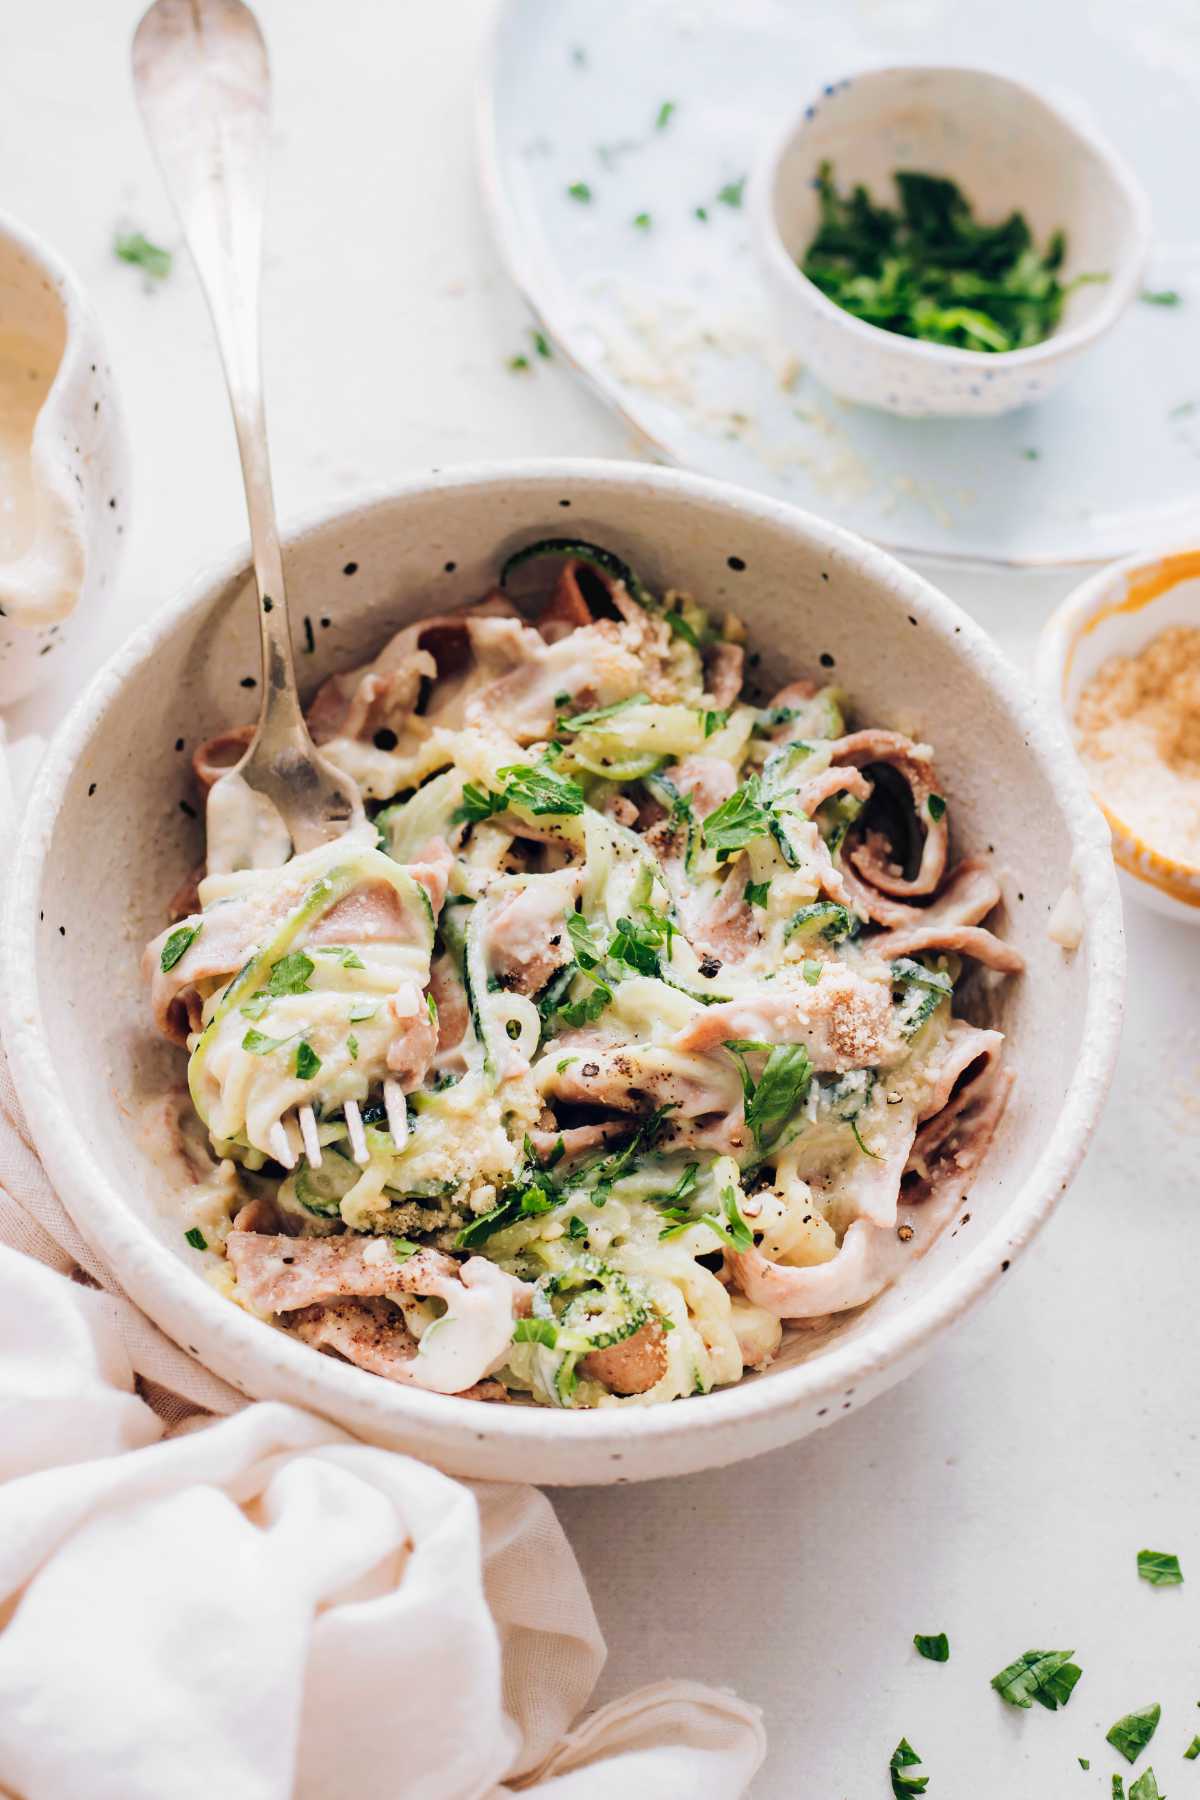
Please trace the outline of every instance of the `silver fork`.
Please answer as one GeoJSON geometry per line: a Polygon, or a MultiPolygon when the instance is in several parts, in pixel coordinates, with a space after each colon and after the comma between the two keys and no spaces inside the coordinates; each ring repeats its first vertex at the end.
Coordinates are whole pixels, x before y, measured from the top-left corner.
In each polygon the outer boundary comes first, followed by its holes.
{"type": "MultiPolygon", "coordinates": [[[[133,41],[133,77],[142,117],[207,299],[233,410],[249,517],[261,639],[261,705],[255,735],[231,774],[275,807],[291,843],[248,852],[256,867],[313,848],[344,834],[364,817],[358,788],[315,749],[304,720],[297,689],[283,568],[269,464],[259,350],[259,281],[270,104],[270,78],[265,45],[256,17],[240,0],[156,0],[141,20],[133,41]]],[[[314,1108],[305,1104],[297,1113],[300,1140],[312,1168],[322,1163],[314,1108]]],[[[367,1151],[359,1107],[350,1101],[344,1107],[354,1160],[365,1163],[367,1151]]],[[[298,1161],[295,1143],[284,1119],[272,1131],[273,1153],[290,1170],[298,1161]]],[[[387,1112],[394,1134],[404,1129],[404,1104],[396,1083],[388,1083],[387,1112]]]]}
{"type": "Polygon", "coordinates": [[[133,41],[133,77],[142,117],[207,299],[233,410],[248,510],[261,636],[262,674],[260,711],[254,737],[233,773],[276,808],[298,853],[342,835],[364,816],[357,786],[315,750],[304,720],[297,689],[280,545],[269,465],[259,351],[259,279],[270,105],[270,78],[265,44],[257,20],[242,0],[156,0],[141,20],[133,41]]]}

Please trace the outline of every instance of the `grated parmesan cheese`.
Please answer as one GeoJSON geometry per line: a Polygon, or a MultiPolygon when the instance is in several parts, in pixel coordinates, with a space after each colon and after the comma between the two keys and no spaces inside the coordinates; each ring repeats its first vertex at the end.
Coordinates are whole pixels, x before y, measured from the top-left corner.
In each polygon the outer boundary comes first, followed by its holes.
{"type": "Polygon", "coordinates": [[[1200,628],[1179,625],[1164,630],[1134,657],[1111,657],[1083,689],[1074,715],[1078,750],[1100,799],[1119,820],[1157,851],[1182,863],[1200,863],[1200,628]]]}

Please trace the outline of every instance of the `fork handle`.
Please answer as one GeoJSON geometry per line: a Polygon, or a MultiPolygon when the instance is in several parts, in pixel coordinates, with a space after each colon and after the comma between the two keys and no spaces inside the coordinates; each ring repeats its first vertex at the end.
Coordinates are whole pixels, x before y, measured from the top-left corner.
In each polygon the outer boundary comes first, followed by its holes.
{"type": "Polygon", "coordinates": [[[212,318],[231,401],[245,489],[259,605],[263,677],[258,730],[266,748],[295,731],[301,716],[268,452],[262,388],[259,328],[259,288],[270,109],[270,76],[265,44],[254,14],[239,0],[158,0],[141,21],[133,45],[134,84],[142,116],[198,274],[212,318]]]}

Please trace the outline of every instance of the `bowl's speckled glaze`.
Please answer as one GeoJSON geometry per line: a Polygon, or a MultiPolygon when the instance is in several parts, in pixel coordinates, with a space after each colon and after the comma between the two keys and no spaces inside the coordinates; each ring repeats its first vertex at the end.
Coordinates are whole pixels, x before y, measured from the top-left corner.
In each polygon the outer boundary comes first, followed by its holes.
{"type": "Polygon", "coordinates": [[[864,1310],[793,1334],[773,1368],[734,1387],[658,1408],[569,1413],[464,1402],[388,1383],[321,1355],[249,1316],[208,1287],[191,1266],[167,1185],[138,1142],[136,1106],[180,1074],[180,1057],[153,1037],[137,966],[143,942],[160,927],[167,899],[201,852],[200,823],[188,813],[188,752],[198,740],[254,711],[243,683],[259,671],[245,553],[201,579],[108,663],[63,728],[41,772],[18,843],[2,942],[7,1051],[41,1154],[73,1217],[131,1295],[171,1336],[248,1394],[306,1404],[369,1439],[407,1449],[457,1474],[548,1483],[616,1482],[694,1471],[763,1452],[831,1422],[891,1386],[1001,1278],[1050,1212],[1076,1170],[1103,1101],[1119,1034],[1123,964],[1121,915],[1106,833],[1064,738],[979,628],[937,591],[882,552],[792,508],[689,475],[631,465],[562,461],[479,467],[419,480],[332,512],[289,536],[286,558],[304,688],[373,651],[398,625],[481,594],[507,551],[536,537],[570,532],[612,545],[655,587],[683,586],[711,607],[736,607],[761,655],[764,688],[832,658],[860,719],[905,730],[935,743],[956,846],[994,855],[1007,900],[997,927],[1024,951],[1029,973],[1001,990],[1000,1016],[1019,1081],[1002,1128],[962,1213],[894,1288],[864,1310]],[[1075,882],[1087,927],[1081,947],[1068,956],[1047,936],[1047,920],[1065,885],[1075,882]]]}

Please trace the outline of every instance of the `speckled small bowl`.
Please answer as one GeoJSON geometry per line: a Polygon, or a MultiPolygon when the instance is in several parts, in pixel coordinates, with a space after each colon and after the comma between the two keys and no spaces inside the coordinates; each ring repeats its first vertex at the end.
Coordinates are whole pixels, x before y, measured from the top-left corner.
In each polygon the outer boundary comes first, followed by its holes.
{"type": "MultiPolygon", "coordinates": [[[[1083,688],[1111,656],[1136,654],[1161,632],[1174,625],[1200,626],[1200,551],[1188,550],[1131,558],[1098,573],[1076,588],[1048,619],[1040,639],[1037,663],[1038,685],[1071,734],[1075,710],[1083,688]]],[[[1121,888],[1129,896],[1174,919],[1200,926],[1200,864],[1178,861],[1144,840],[1104,803],[1102,792],[1094,792],[1111,829],[1113,854],[1121,872],[1121,888]]]]}
{"type": "Polygon", "coordinates": [[[0,340],[17,341],[31,379],[49,380],[27,450],[28,532],[8,561],[0,549],[0,706],[20,699],[35,686],[53,652],[91,607],[102,602],[116,575],[129,513],[129,461],[124,425],[97,319],[76,277],[45,244],[15,222],[0,215],[0,340]]]}
{"type": "Polygon", "coordinates": [[[869,70],[825,87],[767,151],[755,176],[751,198],[756,244],[780,332],[813,374],[840,397],[907,416],[993,416],[1041,399],[1116,322],[1138,290],[1149,246],[1149,210],[1140,186],[1115,150],[1092,129],[1035,88],[1005,76],[969,67],[888,67],[869,70]],[[1068,300],[1059,328],[1041,344],[1009,352],[985,353],[910,339],[859,320],[827,298],[797,267],[818,226],[817,171],[828,160],[840,190],[863,182],[877,201],[892,201],[897,167],[944,175],[957,181],[981,218],[991,221],[1021,210],[1039,247],[1060,227],[1067,233],[1066,281],[1084,272],[1105,272],[1108,280],[1079,288],[1068,300]]]}
{"type": "Polygon", "coordinates": [[[17,842],[0,945],[0,995],[9,1060],[44,1163],[79,1226],[140,1306],[183,1345],[246,1393],[308,1405],[369,1439],[412,1451],[460,1475],[549,1483],[619,1482],[683,1473],[747,1457],[834,1422],[899,1380],[1002,1279],[1053,1209],[1078,1166],[1103,1103],[1120,1029],[1123,957],[1120,907],[1106,833],[1067,743],[978,625],[920,577],[866,542],[783,504],[688,474],[627,464],[563,460],[452,471],[336,508],[285,539],[303,688],[370,655],[400,626],[485,593],[507,553],[531,540],[568,533],[613,546],[655,590],[682,586],[714,609],[736,608],[763,658],[755,673],[765,690],[818,666],[835,667],[861,719],[907,730],[935,743],[956,846],[993,857],[1007,902],[996,925],[1027,957],[1026,977],[1003,984],[995,1002],[1017,1077],[1013,1100],[964,1208],[871,1306],[790,1333],[774,1366],[729,1388],[662,1406],[569,1411],[463,1401],[388,1382],[324,1355],[246,1314],[206,1283],[181,1232],[178,1195],[137,1134],[138,1108],[181,1082],[181,1056],[153,1032],[138,964],[143,943],[160,928],[168,898],[202,853],[187,764],[195,743],[248,717],[258,668],[257,623],[245,550],[203,576],[129,641],[98,676],[47,753],[17,842]],[[1065,888],[1076,890],[1083,939],[1067,954],[1046,930],[1065,888]]]}

